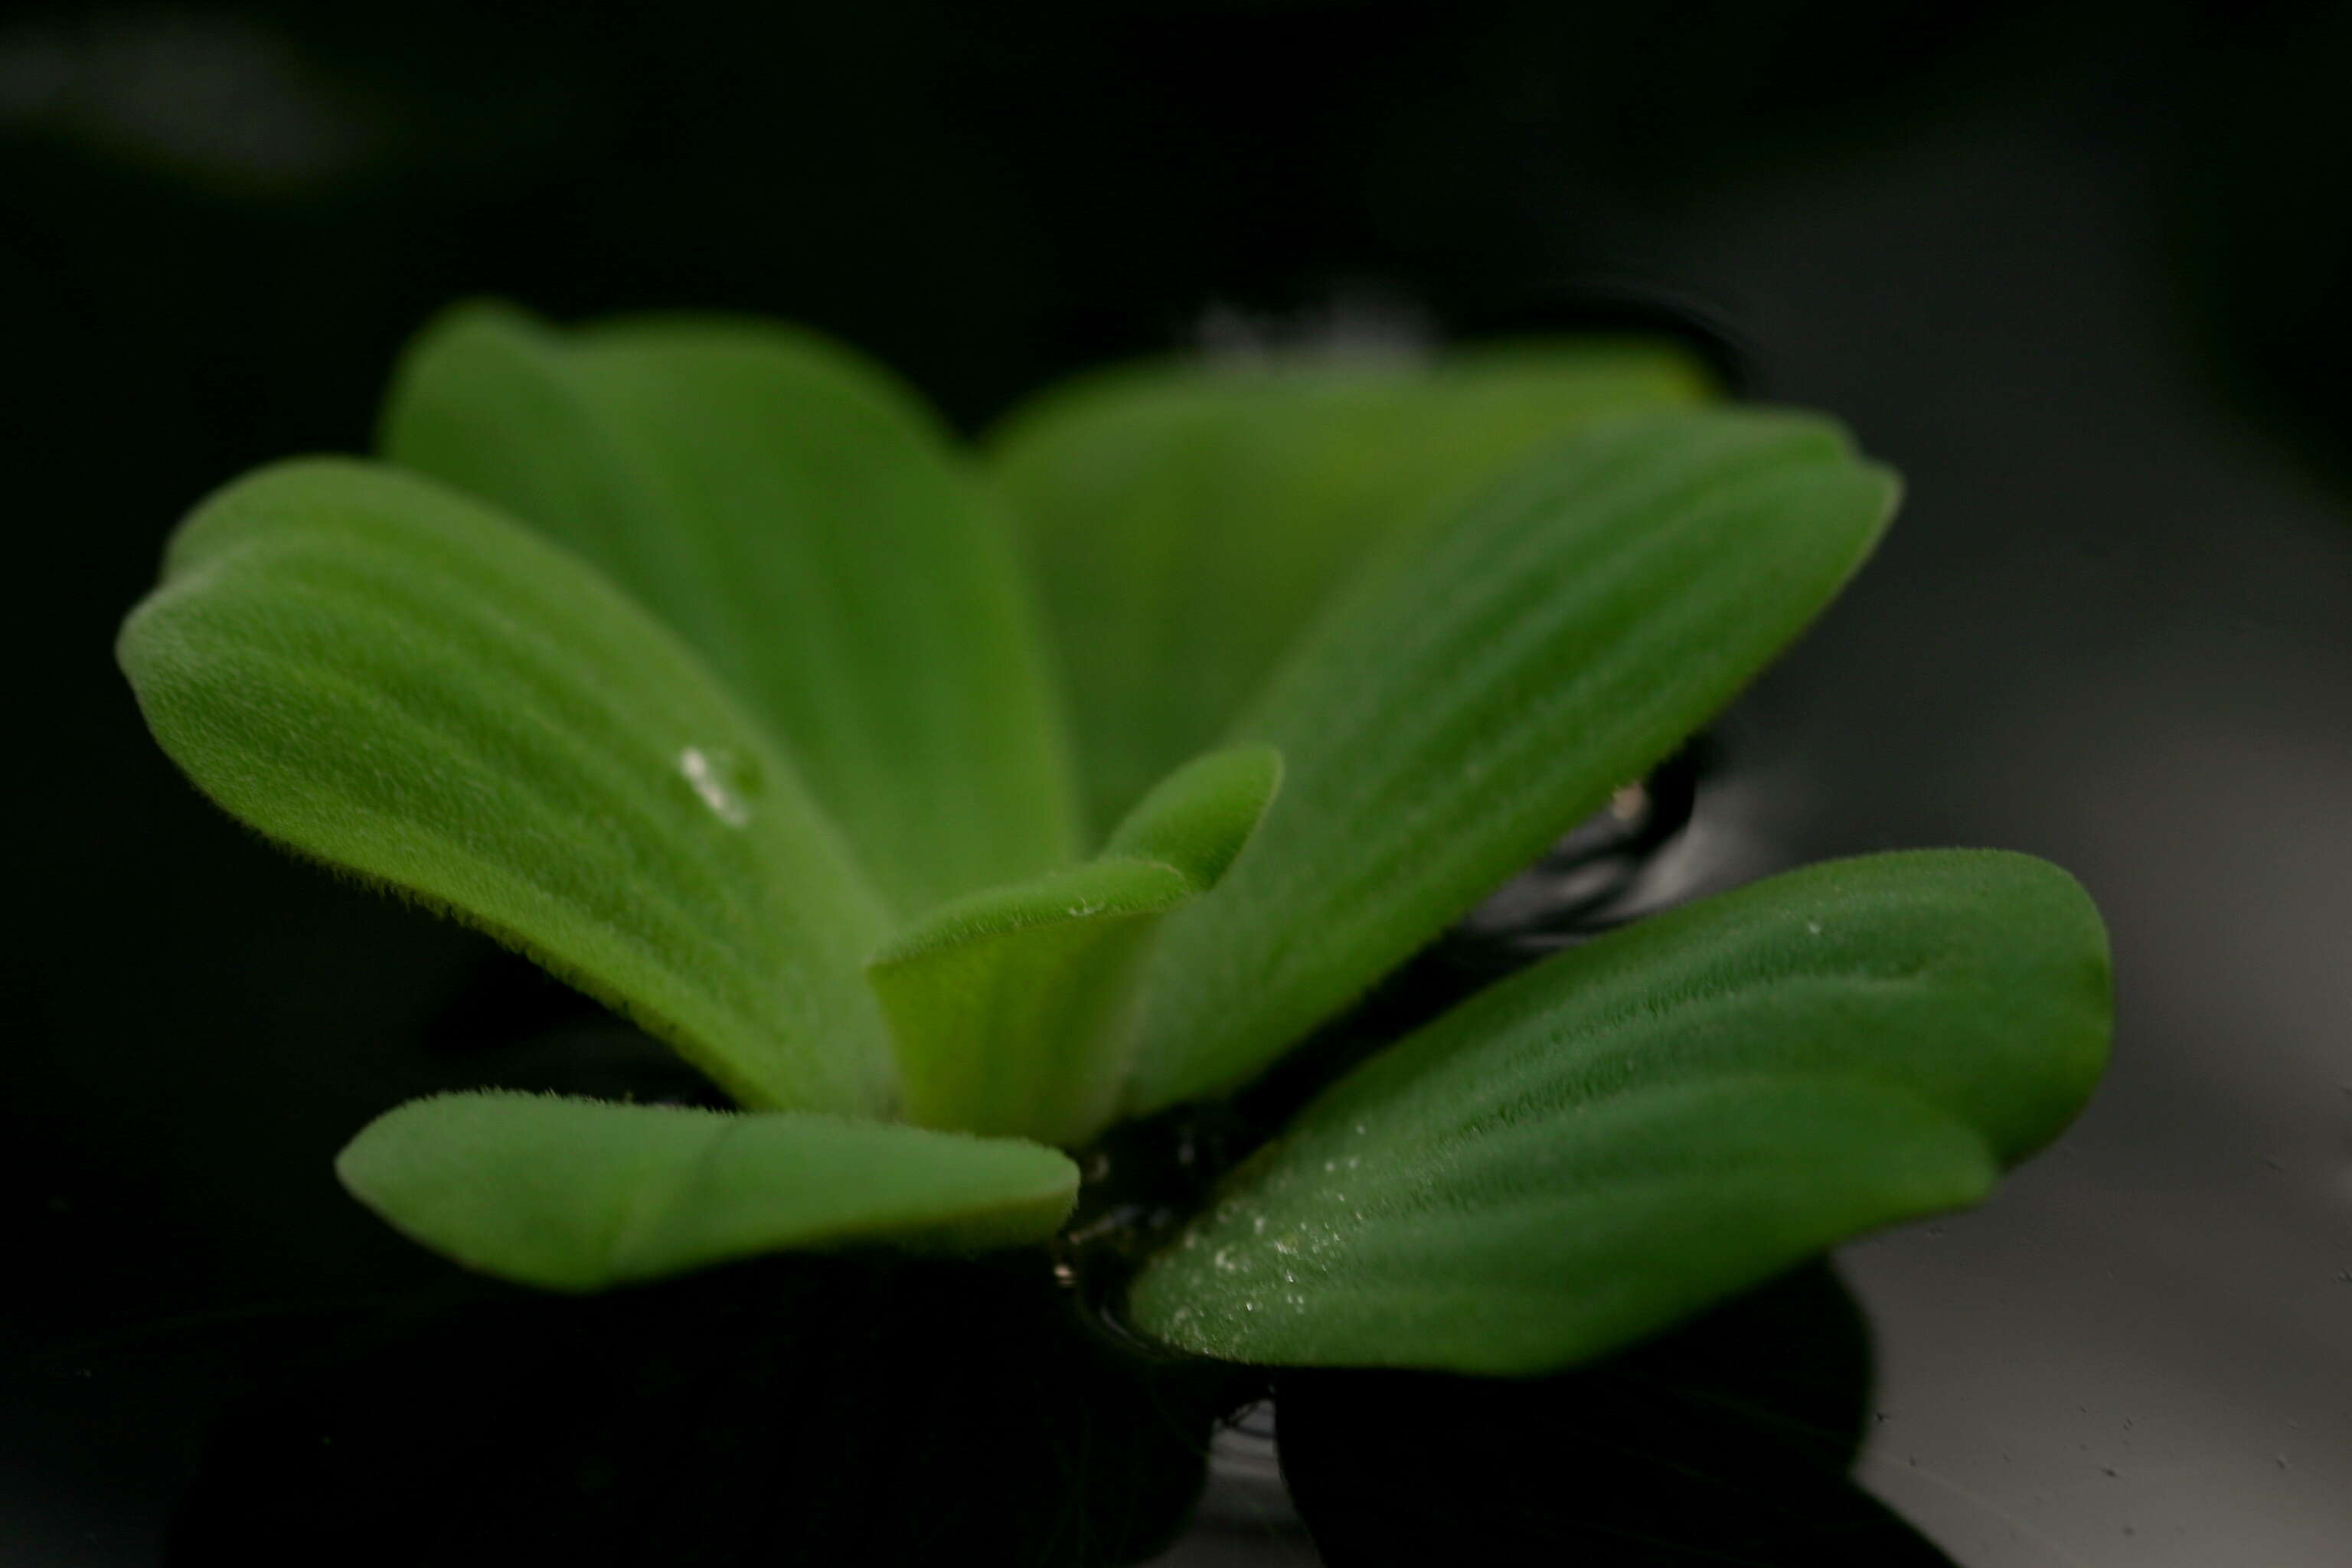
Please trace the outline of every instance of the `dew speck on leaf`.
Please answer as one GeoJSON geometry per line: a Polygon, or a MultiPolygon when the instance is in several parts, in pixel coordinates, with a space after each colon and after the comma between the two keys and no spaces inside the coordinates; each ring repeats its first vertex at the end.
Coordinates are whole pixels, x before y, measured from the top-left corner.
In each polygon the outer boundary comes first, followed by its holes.
{"type": "Polygon", "coordinates": [[[749,824],[751,808],[744,796],[745,784],[730,752],[717,749],[709,752],[690,745],[680,752],[677,763],[678,771],[714,816],[728,826],[740,828],[749,824]]]}

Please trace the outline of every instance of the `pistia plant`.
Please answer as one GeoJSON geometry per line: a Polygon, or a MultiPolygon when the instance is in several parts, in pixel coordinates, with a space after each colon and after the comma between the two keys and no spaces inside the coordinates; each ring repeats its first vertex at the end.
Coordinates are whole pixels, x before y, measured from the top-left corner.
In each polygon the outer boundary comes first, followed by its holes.
{"type": "MultiPolygon", "coordinates": [[[[206,795],[276,842],[474,923],[666,1040],[739,1110],[474,1091],[401,1105],[359,1133],[336,1165],[348,1190],[407,1236],[475,1270],[558,1291],[594,1291],[771,1252],[868,1245],[964,1253],[1050,1244],[1074,1209],[1083,1152],[1116,1123],[1240,1089],[1705,724],[1848,581],[1887,522],[1897,486],[1819,416],[1723,404],[1675,351],[1630,341],[1532,342],[1402,364],[1145,365],[1057,389],[967,450],[883,372],[815,335],[758,321],[646,317],[558,331],[506,307],[473,306],[425,331],[394,378],[376,460],[295,459],[229,484],[184,524],[119,650],[154,735],[206,795]]],[[[1640,1340],[1865,1230],[1972,1203],[2072,1118],[2102,1068],[2110,1026],[2105,942],[2093,905],[2062,871],[2011,853],[1936,850],[1820,865],[1637,922],[1536,963],[1339,1075],[1147,1252],[1122,1298],[1127,1324],[1166,1347],[1247,1363],[1542,1373],[1640,1340]]]]}

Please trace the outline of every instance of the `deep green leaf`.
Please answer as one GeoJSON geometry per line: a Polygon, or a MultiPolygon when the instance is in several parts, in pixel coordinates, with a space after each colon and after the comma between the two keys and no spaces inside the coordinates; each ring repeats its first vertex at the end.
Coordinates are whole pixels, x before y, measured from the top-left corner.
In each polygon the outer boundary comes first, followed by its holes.
{"type": "Polygon", "coordinates": [[[588,558],[687,637],[772,731],[901,918],[962,892],[1018,879],[1066,861],[1076,851],[1066,755],[1025,590],[982,488],[925,409],[877,368],[814,335],[757,321],[645,319],[557,332],[509,309],[482,305],[450,312],[422,336],[403,364],[383,418],[386,455],[495,501],[588,558]]]}
{"type": "Polygon", "coordinates": [[[1298,644],[1233,732],[1281,749],[1287,782],[1249,857],[1216,893],[1168,923],[1148,986],[1130,1110],[1145,1110],[1236,1086],[1391,969],[1703,724],[1825,605],[1864,557],[1888,518],[1896,487],[1890,474],[1856,458],[1833,423],[1785,412],[1722,411],[1643,416],[1591,424],[1563,437],[1469,502],[1446,526],[1408,538],[1353,580],[1298,644]]]}
{"type": "Polygon", "coordinates": [[[1545,961],[1383,1052],[1332,1087],[1232,1174],[1211,1208],[1145,1268],[1130,1293],[1131,1318],[1145,1331],[1181,1347],[1232,1359],[1278,1363],[1416,1366],[1486,1373],[1531,1373],[1584,1360],[1648,1334],[1863,1231],[1979,1200],[2000,1170],[2048,1142],[2084,1104],[2104,1063],[2111,1022],[2105,939],[2095,908],[2063,872],[2020,855],[1948,851],[1888,855],[1814,867],[1648,921],[1545,961]]]}
{"type": "Polygon", "coordinates": [[[352,1194],[404,1235],[476,1270],[548,1289],[592,1291],[765,1253],[870,1241],[967,1252],[1049,1238],[1074,1202],[1079,1175],[1066,1156],[1034,1144],[796,1112],[737,1113],[492,1092],[445,1096],[406,1103],[369,1124],[337,1158],[337,1174],[352,1194]]]}
{"type": "Polygon", "coordinates": [[[1145,796],[1097,860],[951,901],[883,947],[867,970],[897,1046],[906,1116],[915,1122],[1074,1145],[1091,1138],[1111,1120],[1129,1065],[1137,979],[1161,916],[1213,888],[1247,841],[1278,786],[1281,759],[1266,747],[1244,747],[1196,759],[1145,796]]]}
{"type": "Polygon", "coordinates": [[[1429,366],[1365,363],[1231,369],[1149,364],[1076,381],[1020,411],[992,440],[995,469],[1013,502],[1018,530],[1059,638],[1094,822],[1108,825],[1178,761],[1211,746],[1318,604],[1376,544],[1444,514],[1448,501],[1594,413],[1687,404],[1706,395],[1708,378],[1690,358],[1664,343],[1594,340],[1481,350],[1429,366]]]}
{"type": "Polygon", "coordinates": [[[467,497],[414,475],[350,461],[313,459],[261,470],[206,501],[173,540],[161,585],[127,621],[119,652],[157,740],[200,787],[234,816],[296,850],[453,911],[633,1015],[745,1103],[879,1114],[892,1097],[886,1037],[858,967],[886,928],[882,909],[782,757],[678,641],[582,562],[467,497]]]}

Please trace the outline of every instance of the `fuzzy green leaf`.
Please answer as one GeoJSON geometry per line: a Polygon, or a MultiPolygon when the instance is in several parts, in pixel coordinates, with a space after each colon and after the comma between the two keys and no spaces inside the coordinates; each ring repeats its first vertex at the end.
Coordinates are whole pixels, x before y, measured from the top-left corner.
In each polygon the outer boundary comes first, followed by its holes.
{"type": "Polygon", "coordinates": [[[874,1115],[892,1096],[885,1030],[858,970],[887,926],[881,907],[785,761],[677,639],[578,559],[456,490],[399,470],[324,458],[264,468],[215,495],[174,535],[160,586],[126,622],[119,652],[155,737],[203,791],[238,818],[293,849],[457,914],[637,1018],[745,1103],[874,1115]]]}
{"type": "Polygon", "coordinates": [[[1156,784],[1113,832],[1103,854],[1158,861],[1177,868],[1197,890],[1204,893],[1218,884],[1254,836],[1280,787],[1285,764],[1277,749],[1261,744],[1244,744],[1199,756],[1156,784]]]}
{"type": "Polygon", "coordinates": [[[1711,411],[1635,416],[1591,424],[1561,438],[1470,501],[1447,525],[1406,539],[1347,584],[1234,727],[1234,737],[1275,744],[1286,760],[1286,784],[1248,858],[1213,897],[1169,922],[1148,984],[1129,1110],[1142,1111],[1234,1087],[1351,1000],[1706,722],[1834,595],[1880,535],[1896,492],[1892,475],[1858,458],[1833,423],[1784,412],[1711,411]]]}
{"type": "Polygon", "coordinates": [[[1276,1139],[1234,1171],[1210,1208],[1146,1268],[1129,1294],[1131,1321],[1152,1336],[1205,1354],[1270,1363],[1417,1366],[1481,1373],[1531,1374],[1591,1357],[1648,1334],[1864,1231],[1980,1200],[2000,1171],[2052,1140],[2085,1101],[2105,1060],[2112,1017],[2105,935],[2092,903],[2063,872],[2026,857],[1979,850],[1889,854],[1811,868],[1650,920],[1545,961],[1386,1050],[1321,1094],[1276,1139]]]}
{"type": "Polygon", "coordinates": [[[388,457],[491,500],[588,558],[688,640],[772,731],[902,919],[964,891],[1016,879],[1066,861],[1077,851],[1067,758],[1027,593],[982,485],[925,408],[876,366],[817,336],[770,322],[706,319],[628,320],[559,332],[506,307],[475,306],[454,310],[423,333],[403,363],[383,419],[388,457]]]}
{"type": "Polygon", "coordinates": [[[520,1283],[564,1291],[592,1291],[770,1252],[881,1241],[905,1247],[972,1251],[1050,1238],[1074,1202],[1079,1173],[1065,1156],[1037,1145],[797,1112],[740,1113],[492,1092],[445,1096],[406,1103],[369,1124],[338,1157],[337,1174],[354,1195],[409,1237],[469,1268],[520,1283]]]}
{"type": "Polygon", "coordinates": [[[1211,889],[1244,847],[1279,784],[1281,759],[1267,747],[1244,747],[1195,759],[1145,796],[1096,861],[952,901],[886,945],[867,970],[894,1036],[908,1117],[916,1122],[1076,1145],[1097,1133],[1113,1116],[1129,1064],[1137,981],[1161,916],[1211,889]]]}
{"type": "Polygon", "coordinates": [[[1707,394],[1707,376],[1688,356],[1664,343],[1592,340],[1479,350],[1428,366],[1366,363],[1234,368],[1142,364],[1077,381],[1020,410],[992,438],[992,457],[1062,650],[1094,822],[1108,825],[1178,761],[1210,747],[1323,599],[1375,545],[1444,515],[1452,500],[1593,414],[1689,404],[1707,394]]]}

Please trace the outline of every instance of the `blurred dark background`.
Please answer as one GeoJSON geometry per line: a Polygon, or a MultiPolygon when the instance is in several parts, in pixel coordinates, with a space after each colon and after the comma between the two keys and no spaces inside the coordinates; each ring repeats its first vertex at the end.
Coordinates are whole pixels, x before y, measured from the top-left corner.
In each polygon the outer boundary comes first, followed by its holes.
{"type": "Polygon", "coordinates": [[[1736,714],[1698,826],[1732,862],[1767,866],[1898,844],[1991,843],[2050,855],[2089,883],[2116,932],[2123,1020],[2111,1081],[2077,1131],[1980,1215],[1865,1244],[1843,1261],[1876,1326],[1882,1375],[1862,1479],[1966,1564],[2339,1564],[2352,1545],[2352,9],[2315,5],[1680,4],[1632,7],[1272,4],[651,7],[285,3],[0,9],[0,454],[7,481],[14,938],[0,959],[8,1030],[1,1054],[0,1561],[95,1568],[149,1563],[257,1345],[431,1270],[335,1189],[328,1160],[352,1131],[400,1096],[467,1078],[480,1042],[598,1029],[471,939],[278,858],[198,801],[146,739],[108,648],[173,522],[212,485],[289,451],[363,448],[390,357],[422,318],[457,295],[503,293],[559,319],[648,304],[741,308],[805,320],[878,353],[971,427],[1073,368],[1234,331],[1370,320],[1445,337],[1640,319],[1698,335],[1761,395],[1834,409],[1910,479],[1906,520],[1844,602],[1736,714]]]}

